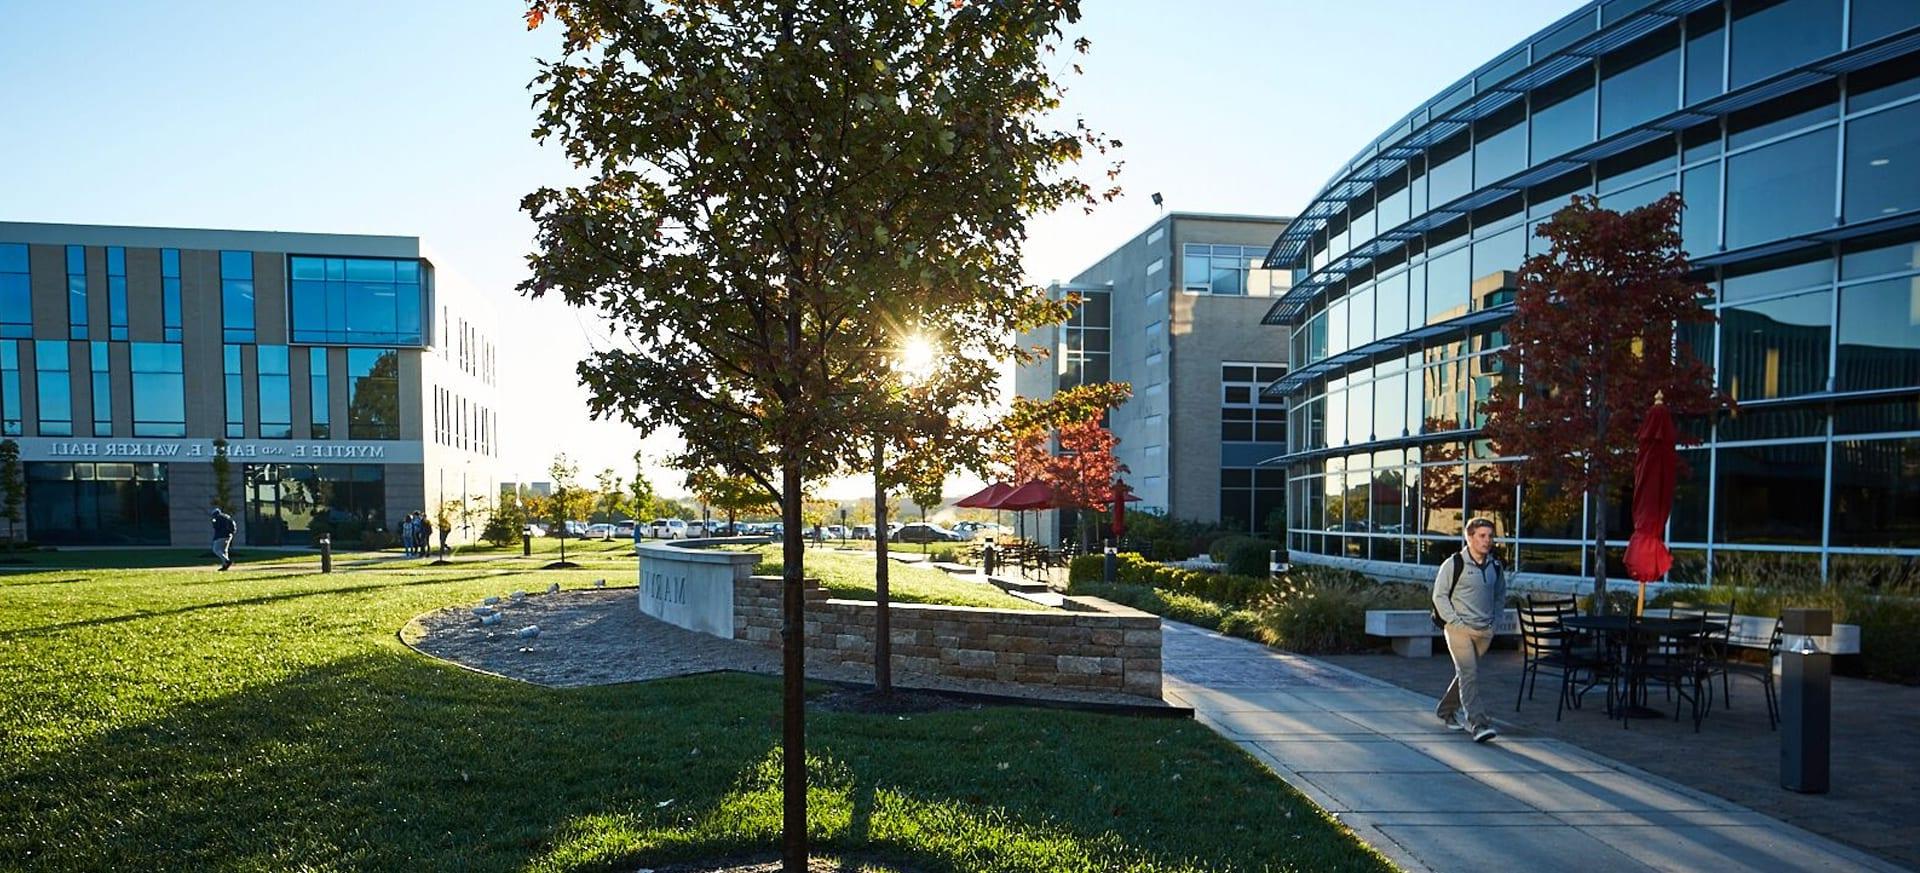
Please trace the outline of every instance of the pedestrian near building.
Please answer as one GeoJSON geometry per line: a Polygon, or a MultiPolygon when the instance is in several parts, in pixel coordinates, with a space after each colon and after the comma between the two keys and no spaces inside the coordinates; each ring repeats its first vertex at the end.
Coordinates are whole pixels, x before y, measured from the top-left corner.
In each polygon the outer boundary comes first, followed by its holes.
{"type": "Polygon", "coordinates": [[[1456,671],[1435,712],[1449,729],[1469,731],[1474,741],[1484,743],[1497,736],[1480,695],[1478,676],[1481,658],[1488,652],[1505,602],[1506,577],[1503,566],[1492,553],[1494,524],[1487,518],[1473,518],[1467,523],[1462,550],[1443,561],[1436,575],[1431,599],[1437,616],[1444,624],[1443,635],[1456,671]]]}
{"type": "Polygon", "coordinates": [[[212,531],[211,550],[220,563],[218,570],[225,571],[229,569],[232,563],[230,551],[231,543],[237,529],[234,519],[215,505],[211,510],[211,521],[212,531]]]}

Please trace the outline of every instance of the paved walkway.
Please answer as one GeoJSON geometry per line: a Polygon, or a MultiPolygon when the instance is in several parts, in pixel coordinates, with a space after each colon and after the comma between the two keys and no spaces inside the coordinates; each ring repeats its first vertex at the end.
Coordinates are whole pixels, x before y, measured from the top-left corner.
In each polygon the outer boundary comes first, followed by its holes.
{"type": "Polygon", "coordinates": [[[1444,728],[1432,714],[1436,700],[1315,659],[1283,653],[1187,625],[1163,621],[1163,670],[1168,701],[1193,707],[1199,720],[1253,755],[1406,871],[1480,870],[1489,866],[1563,871],[1822,870],[1894,871],[1900,868],[1823,837],[1568,744],[1501,723],[1502,737],[1482,746],[1444,728]]]}

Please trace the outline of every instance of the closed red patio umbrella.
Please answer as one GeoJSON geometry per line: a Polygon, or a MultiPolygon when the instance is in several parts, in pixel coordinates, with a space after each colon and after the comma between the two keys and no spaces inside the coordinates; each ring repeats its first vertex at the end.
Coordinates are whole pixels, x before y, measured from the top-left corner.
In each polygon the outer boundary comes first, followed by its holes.
{"type": "Polygon", "coordinates": [[[1625,561],[1630,576],[1641,584],[1637,612],[1644,609],[1646,583],[1663,578],[1671,568],[1672,556],[1663,539],[1675,492],[1678,461],[1676,449],[1677,429],[1665,404],[1656,399],[1638,434],[1638,455],[1635,467],[1632,515],[1634,528],[1626,550],[1625,561]]]}
{"type": "Polygon", "coordinates": [[[1116,479],[1110,492],[1109,501],[1112,505],[1111,510],[1111,534],[1116,543],[1123,537],[1126,529],[1125,514],[1125,502],[1138,502],[1141,498],[1133,494],[1130,487],[1124,481],[1116,479]]]}

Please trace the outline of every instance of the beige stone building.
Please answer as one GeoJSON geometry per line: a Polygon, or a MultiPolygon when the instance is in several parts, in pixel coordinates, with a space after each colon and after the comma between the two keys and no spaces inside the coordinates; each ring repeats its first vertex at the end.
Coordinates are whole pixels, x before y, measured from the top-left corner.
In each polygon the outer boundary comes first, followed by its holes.
{"type": "MultiPolygon", "coordinates": [[[[1284,506],[1285,472],[1258,464],[1285,452],[1285,407],[1260,398],[1260,388],[1282,377],[1288,367],[1286,330],[1260,323],[1273,298],[1287,290],[1288,273],[1260,268],[1267,251],[1289,222],[1284,218],[1173,212],[1163,217],[1068,282],[1049,286],[1056,298],[1078,293],[1083,301],[1069,324],[1022,336],[1023,344],[1045,346],[1052,355],[1015,373],[1016,394],[1042,398],[1066,387],[1105,380],[1130,382],[1134,397],[1111,415],[1109,425],[1120,441],[1115,454],[1131,471],[1123,477],[1141,499],[1136,509],[1260,530],[1284,506]]],[[[1046,517],[1039,525],[1045,539],[1057,537],[1059,519],[1046,517]]]]}

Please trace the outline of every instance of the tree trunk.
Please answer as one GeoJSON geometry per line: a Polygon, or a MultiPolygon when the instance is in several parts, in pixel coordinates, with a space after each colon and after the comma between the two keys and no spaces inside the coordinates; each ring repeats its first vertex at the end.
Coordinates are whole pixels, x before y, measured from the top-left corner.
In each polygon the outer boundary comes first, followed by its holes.
{"type": "Polygon", "coordinates": [[[891,658],[887,516],[887,503],[884,479],[884,439],[876,435],[874,447],[875,503],[874,515],[876,603],[874,652],[876,693],[887,696],[891,691],[891,658]]]}
{"type": "Polygon", "coordinates": [[[783,870],[787,873],[806,873],[808,865],[807,825],[807,785],[804,718],[804,545],[802,537],[802,481],[797,453],[788,452],[782,459],[783,578],[782,659],[783,696],[782,723],[783,870]]]}
{"type": "Polygon", "coordinates": [[[1593,613],[1603,615],[1611,611],[1607,595],[1605,540],[1607,502],[1604,488],[1597,488],[1592,493],[1593,516],[1590,520],[1589,538],[1593,562],[1593,613]]]}

